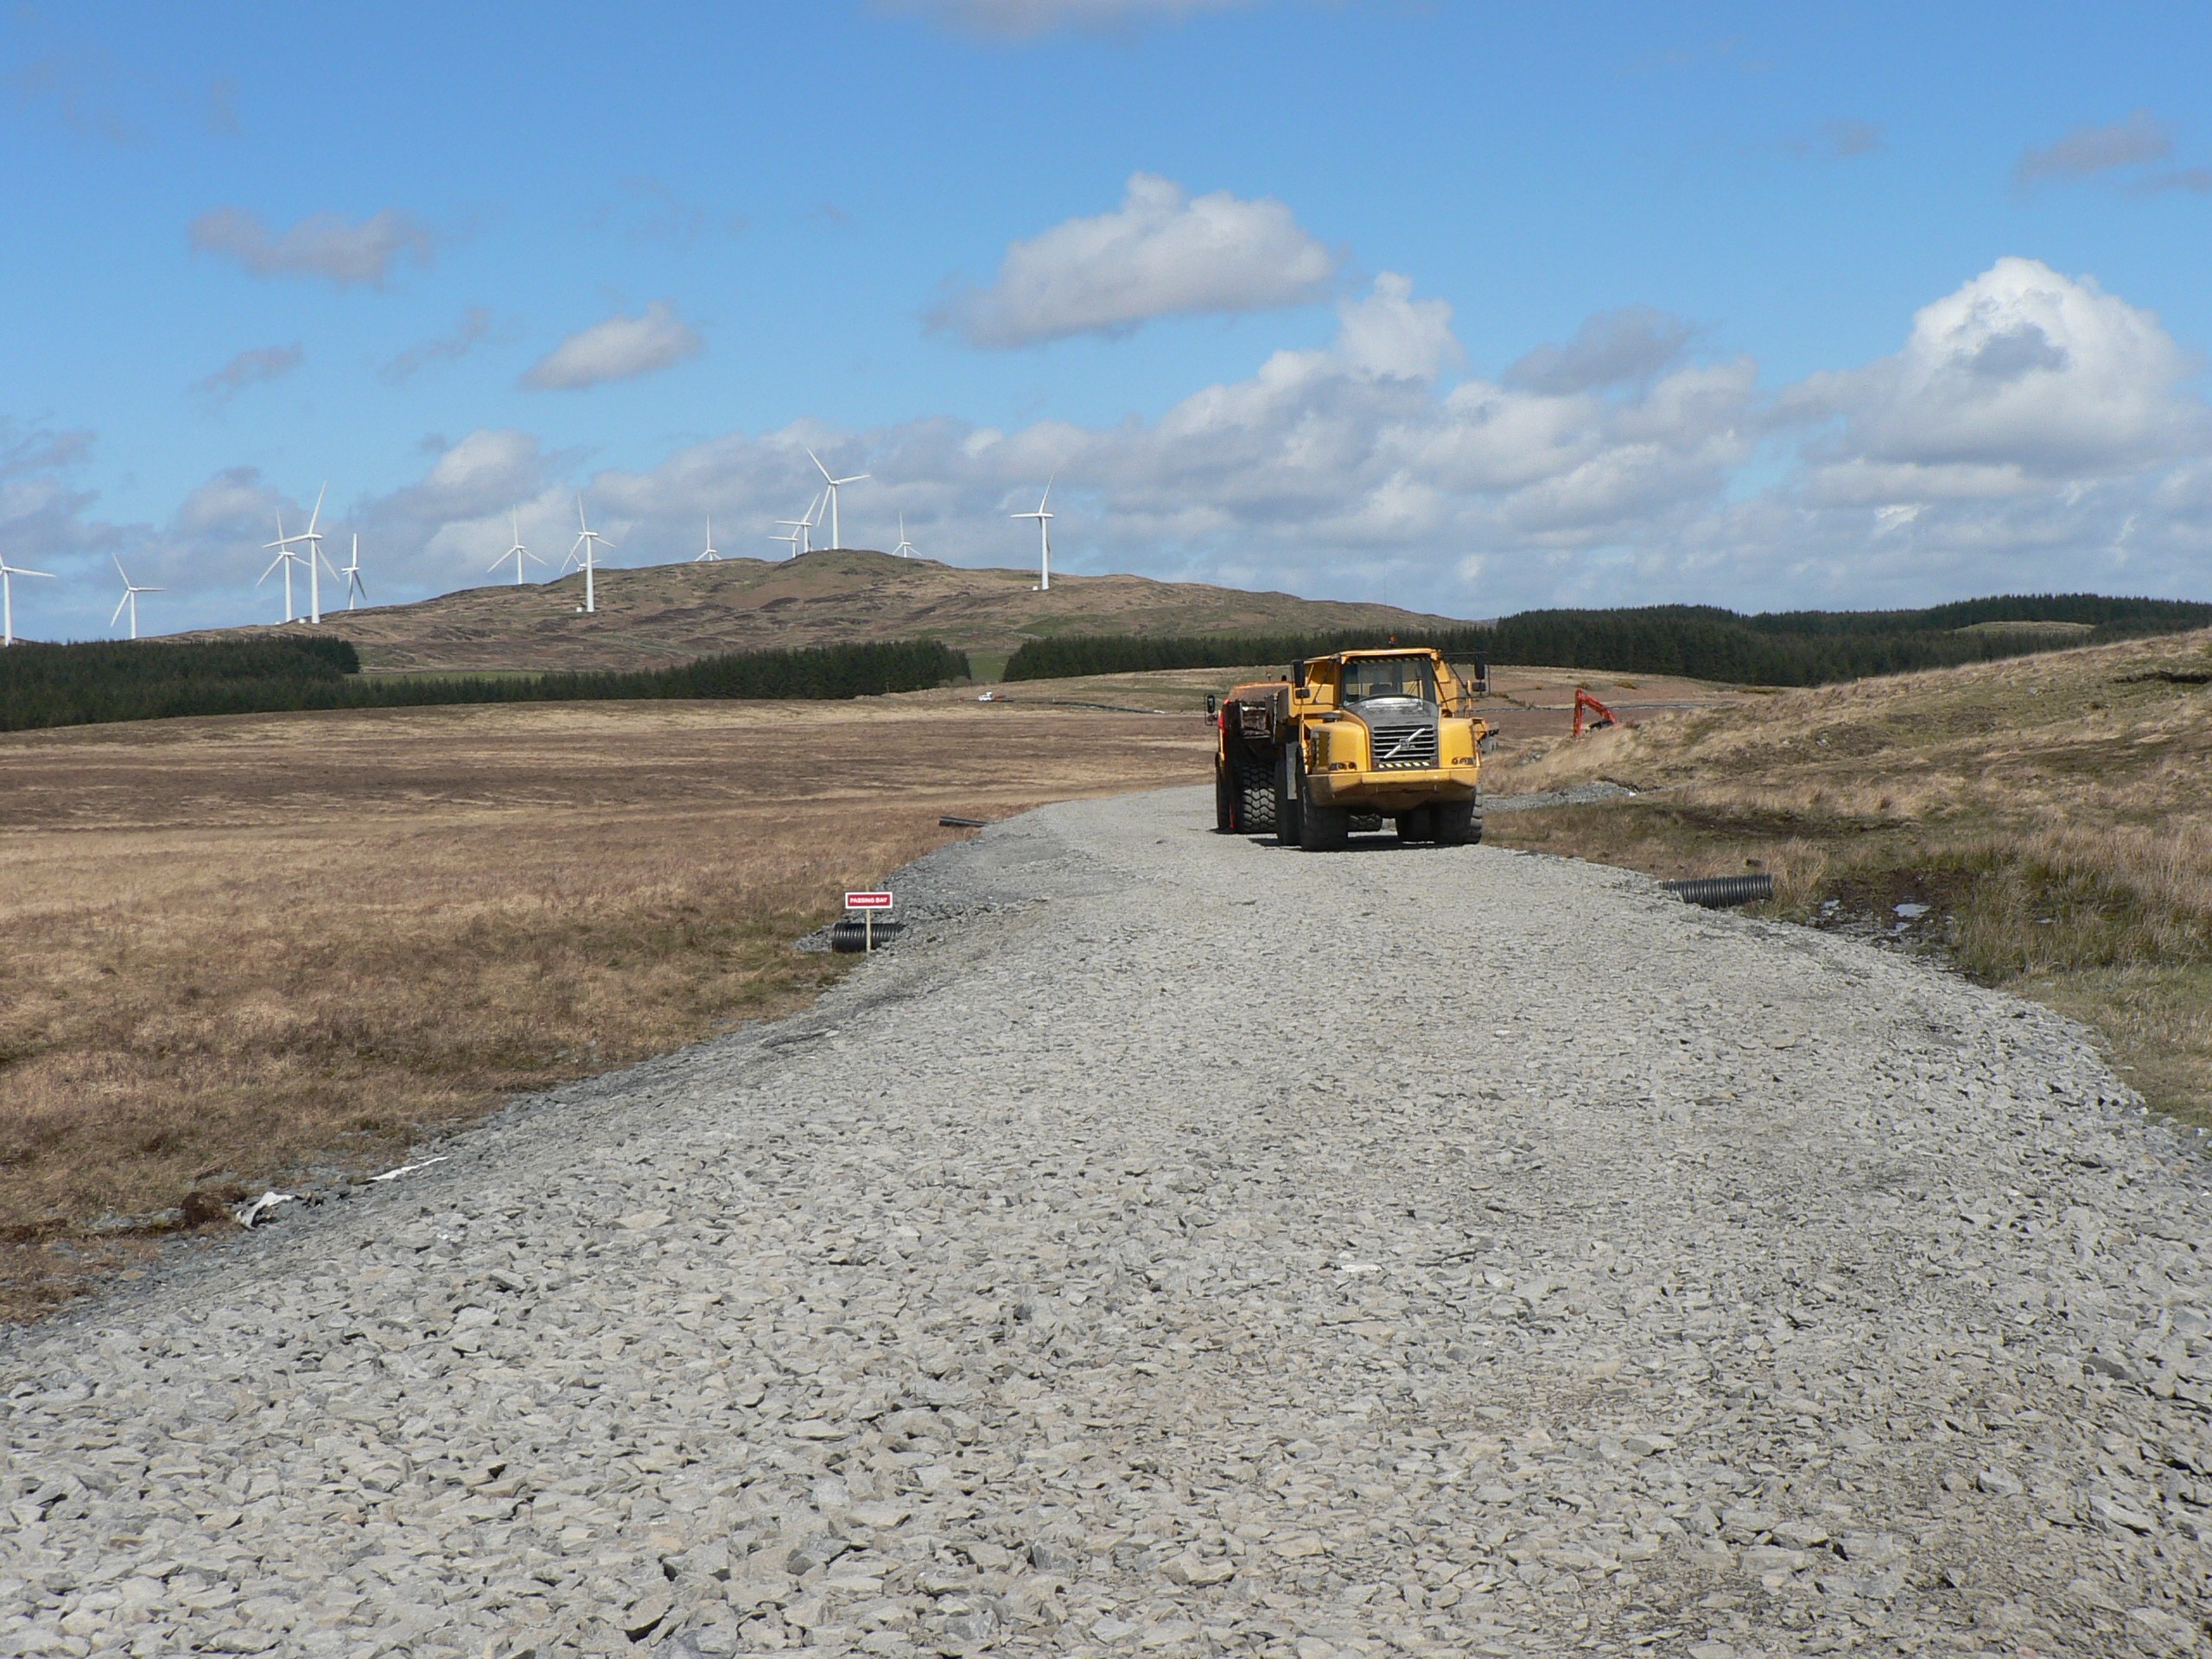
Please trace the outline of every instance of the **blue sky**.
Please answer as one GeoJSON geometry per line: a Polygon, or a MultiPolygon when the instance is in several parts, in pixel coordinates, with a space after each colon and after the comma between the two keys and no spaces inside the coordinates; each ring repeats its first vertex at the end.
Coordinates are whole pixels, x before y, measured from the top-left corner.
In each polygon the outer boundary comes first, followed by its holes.
{"type": "Polygon", "coordinates": [[[1027,560],[1034,531],[1009,518],[1056,472],[1056,562],[1491,614],[1544,602],[1875,606],[2054,587],[2212,597],[2212,437],[2202,356],[2212,344],[2212,133],[2201,84],[2212,24],[2184,6],[1495,6],[1378,0],[836,0],[803,6],[17,6],[0,25],[0,187],[11,252],[0,270],[0,553],[60,578],[16,583],[18,628],[41,638],[105,633],[121,560],[143,584],[148,630],[280,616],[258,547],[329,483],[327,550],[358,531],[373,597],[404,599],[480,582],[518,512],[526,542],[558,562],[582,491],[631,564],[690,556],[709,511],[722,549],[761,556],[814,493],[804,445],[872,480],[846,492],[846,542],[890,547],[899,512],[923,553],[968,564],[1027,560]]]}

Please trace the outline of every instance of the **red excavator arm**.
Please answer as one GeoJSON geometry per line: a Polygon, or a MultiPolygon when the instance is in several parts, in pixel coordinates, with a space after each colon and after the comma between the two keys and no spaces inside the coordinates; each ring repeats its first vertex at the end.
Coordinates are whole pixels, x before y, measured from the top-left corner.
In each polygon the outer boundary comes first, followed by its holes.
{"type": "Polygon", "coordinates": [[[1586,730],[1594,730],[1626,724],[1609,707],[1583,689],[1577,688],[1574,701],[1573,736],[1580,738],[1586,730]],[[1586,712],[1592,717],[1586,729],[1585,720],[1586,712]]]}

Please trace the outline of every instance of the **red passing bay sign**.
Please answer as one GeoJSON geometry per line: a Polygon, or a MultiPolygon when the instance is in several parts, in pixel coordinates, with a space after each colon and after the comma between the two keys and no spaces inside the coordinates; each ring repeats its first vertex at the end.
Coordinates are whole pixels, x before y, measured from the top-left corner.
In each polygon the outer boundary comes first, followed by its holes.
{"type": "Polygon", "coordinates": [[[844,896],[845,906],[849,909],[874,910],[877,909],[888,910],[893,907],[893,894],[887,892],[848,892],[844,896]]]}

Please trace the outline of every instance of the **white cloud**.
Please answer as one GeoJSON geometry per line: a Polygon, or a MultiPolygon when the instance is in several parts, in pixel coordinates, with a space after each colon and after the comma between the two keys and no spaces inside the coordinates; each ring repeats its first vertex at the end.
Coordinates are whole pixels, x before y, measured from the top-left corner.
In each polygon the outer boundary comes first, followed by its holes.
{"type": "Polygon", "coordinates": [[[2024,187],[2050,179],[2087,176],[2163,159],[2172,153],[2171,132],[2147,110],[2138,110],[2121,122],[2103,126],[2077,125],[2050,146],[2025,150],[2015,163],[2014,182],[2024,187]]]}
{"type": "Polygon", "coordinates": [[[476,430],[440,451],[423,480],[378,503],[374,512],[385,519],[397,517],[434,524],[451,519],[499,513],[541,488],[549,466],[537,438],[512,429],[476,430]]]}
{"type": "Polygon", "coordinates": [[[403,259],[427,267],[434,257],[436,244],[429,230],[411,214],[389,208],[356,224],[332,213],[304,218],[280,234],[272,234],[255,213],[226,206],[201,215],[190,226],[191,247],[231,258],[256,276],[288,275],[321,276],[342,288],[359,285],[383,288],[403,259]]]}
{"type": "Polygon", "coordinates": [[[1158,20],[1174,21],[1192,14],[1230,10],[1250,3],[1250,0],[880,0],[886,10],[918,14],[971,33],[1001,38],[1031,38],[1068,27],[1095,29],[1121,28],[1158,20]]]}
{"type": "Polygon", "coordinates": [[[387,385],[404,385],[423,368],[434,363],[459,361],[490,334],[493,315],[486,307],[470,307],[465,311],[452,334],[423,340],[396,355],[378,373],[387,385]]]}
{"type": "Polygon", "coordinates": [[[2180,390],[2196,366],[2152,314],[2106,292],[2090,278],[2069,278],[2036,260],[2009,257],[1916,315],[1903,352],[1854,372],[1815,375],[1789,400],[1796,412],[1841,416],[1844,429],[1827,448],[1845,480],[1870,467],[1905,470],[1929,494],[2009,494],[2042,481],[2137,471],[2205,440],[2202,401],[2180,390]]]}
{"type": "Polygon", "coordinates": [[[1567,393],[1644,381],[1680,358],[1697,333],[1689,323],[1650,307],[1638,306],[1590,316],[1565,346],[1545,345],[1528,353],[1506,372],[1507,384],[1537,391],[1567,393]]]}
{"type": "Polygon", "coordinates": [[[212,406],[221,406],[249,387],[279,378],[296,370],[305,361],[303,348],[296,342],[291,345],[251,349],[239,353],[221,367],[199,380],[189,390],[195,397],[212,406]]]}
{"type": "MultiPolygon", "coordinates": [[[[1706,601],[1742,607],[1909,604],[1980,593],[2057,588],[2202,595],[2212,539],[2212,416],[2190,380],[2195,364],[2152,316],[2082,277],[2007,258],[1904,320],[1895,354],[1778,389],[1762,386],[1755,363],[1675,346],[1674,326],[1624,327],[1610,313],[1498,379],[1463,375],[1449,308],[1394,274],[1339,304],[1338,333],[1326,346],[1274,352],[1246,375],[1196,389],[1154,420],[1086,426],[1053,418],[1001,429],[941,414],[856,432],[812,423],[691,443],[651,466],[590,473],[524,431],[486,429],[438,447],[418,479],[377,499],[325,510],[330,534],[358,527],[379,601],[476,584],[505,543],[513,507],[533,548],[556,558],[574,538],[575,493],[584,491],[621,564],[688,559],[709,510],[726,551],[772,555],[772,521],[798,514],[820,486],[805,446],[874,477],[845,493],[846,540],[887,547],[899,512],[924,554],[959,563],[1027,566],[1034,533],[1007,517],[1057,471],[1055,549],[1069,571],[1125,569],[1330,595],[1373,596],[1475,617],[1536,605],[1706,601]]],[[[269,591],[252,592],[277,498],[250,469],[211,478],[166,527],[100,524],[59,470],[82,443],[0,429],[0,452],[22,457],[0,486],[0,546],[106,581],[92,550],[149,548],[173,619],[199,605],[203,620],[270,613],[269,591]]],[[[113,599],[86,612],[95,632],[113,599]]]]}
{"type": "Polygon", "coordinates": [[[524,373],[524,385],[542,389],[582,389],[658,372],[704,352],[704,340],[677,316],[669,302],[653,302],[638,317],[618,315],[568,338],[524,373]]]}
{"type": "Polygon", "coordinates": [[[1244,313],[1308,302],[1326,294],[1336,275],[1340,258],[1300,227],[1287,206],[1270,199],[1244,200],[1222,190],[1193,199],[1179,183],[1141,171],[1129,179],[1122,207],[1107,213],[1067,220],[1033,238],[1012,244],[992,284],[957,294],[931,317],[978,346],[1018,346],[1081,334],[1121,334],[1150,320],[1168,315],[1244,313]]]}

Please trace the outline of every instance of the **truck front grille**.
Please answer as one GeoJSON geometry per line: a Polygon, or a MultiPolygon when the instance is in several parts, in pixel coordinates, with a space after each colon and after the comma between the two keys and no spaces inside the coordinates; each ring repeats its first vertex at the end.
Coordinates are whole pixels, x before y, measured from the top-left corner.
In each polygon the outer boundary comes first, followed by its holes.
{"type": "Polygon", "coordinates": [[[1371,728],[1374,764],[1377,770],[1406,769],[1434,769],[1438,764],[1438,732],[1433,722],[1401,725],[1376,725],[1371,728]]]}

